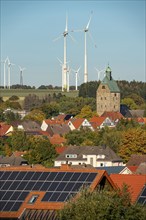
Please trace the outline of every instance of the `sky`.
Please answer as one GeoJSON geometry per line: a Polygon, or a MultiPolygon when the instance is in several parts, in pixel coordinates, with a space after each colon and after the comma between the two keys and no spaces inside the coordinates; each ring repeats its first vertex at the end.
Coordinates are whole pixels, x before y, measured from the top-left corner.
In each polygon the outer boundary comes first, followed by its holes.
{"type": "MultiPolygon", "coordinates": [[[[96,48],[88,33],[87,38],[88,79],[88,81],[94,81],[99,79],[95,67],[99,70],[104,69],[109,65],[112,71],[112,75],[115,80],[140,81],[145,81],[145,44],[146,34],[145,30],[146,24],[145,8],[146,4],[145,0],[113,0],[76,1],[66,1],[20,0],[0,0],[0,12],[1,42],[0,40],[1,61],[9,57],[11,63],[15,64],[11,69],[11,85],[20,84],[20,72],[18,66],[25,68],[23,75],[23,84],[38,87],[42,85],[46,85],[61,86],[61,79],[62,71],[57,57],[63,61],[63,56],[64,52],[63,48],[64,44],[63,40],[63,36],[56,41],[52,41],[65,31],[66,13],[68,17],[68,29],[71,35],[76,40],[74,41],[67,35],[67,57],[68,65],[73,69],[77,69],[81,66],[79,73],[78,85],[83,84],[84,64],[84,32],[73,32],[73,30],[84,29],[88,22],[92,11],[92,18],[89,28],[89,32],[92,36],[97,46],[96,48]]],[[[70,75],[70,85],[75,85],[75,73],[72,71],[70,75]]],[[[3,85],[3,63],[1,63],[0,85],[3,85]]],[[[6,77],[6,85],[8,80],[6,77]]],[[[99,77],[102,79],[103,75],[99,77]]]]}

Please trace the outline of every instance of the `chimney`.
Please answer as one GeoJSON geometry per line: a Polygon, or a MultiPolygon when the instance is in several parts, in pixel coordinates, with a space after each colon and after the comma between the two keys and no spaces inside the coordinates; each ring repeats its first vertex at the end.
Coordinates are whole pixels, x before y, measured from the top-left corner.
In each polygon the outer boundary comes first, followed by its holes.
{"type": "Polygon", "coordinates": [[[67,164],[61,164],[61,165],[60,169],[63,170],[69,170],[70,169],[70,165],[66,163],[67,164]]]}

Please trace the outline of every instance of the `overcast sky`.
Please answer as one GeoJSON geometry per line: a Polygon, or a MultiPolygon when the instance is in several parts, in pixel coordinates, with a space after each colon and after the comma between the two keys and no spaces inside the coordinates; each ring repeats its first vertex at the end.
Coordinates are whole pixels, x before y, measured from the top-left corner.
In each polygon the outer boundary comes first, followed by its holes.
{"type": "MultiPolygon", "coordinates": [[[[70,31],[78,29],[83,29],[87,24],[90,17],[91,11],[93,11],[92,18],[89,28],[90,34],[92,35],[97,46],[96,49],[88,34],[87,39],[88,61],[88,81],[93,81],[98,79],[96,69],[103,69],[109,64],[112,70],[112,75],[115,80],[141,81],[145,81],[145,20],[145,0],[129,0],[87,1],[52,1],[20,0],[15,1],[1,0],[1,50],[1,60],[4,60],[8,56],[11,62],[15,64],[11,70],[11,84],[20,84],[20,75],[18,65],[27,69],[24,71],[23,84],[34,86],[46,85],[61,86],[61,67],[56,57],[63,61],[63,37],[53,43],[53,39],[57,37],[64,32],[65,27],[66,13],[68,14],[68,28],[70,31]]],[[[71,68],[76,69],[81,66],[79,77],[79,84],[83,83],[84,63],[84,32],[72,32],[70,33],[76,41],[75,43],[68,35],[67,40],[67,59],[71,68]]],[[[70,85],[75,85],[75,76],[73,72],[70,77],[70,85]]],[[[3,64],[1,64],[1,80],[0,84],[3,85],[3,64]]]]}

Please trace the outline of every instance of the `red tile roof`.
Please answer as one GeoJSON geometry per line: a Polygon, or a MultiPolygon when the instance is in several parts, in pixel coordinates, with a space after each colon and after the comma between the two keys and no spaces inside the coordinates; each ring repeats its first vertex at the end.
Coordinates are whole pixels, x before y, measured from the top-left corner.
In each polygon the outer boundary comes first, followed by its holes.
{"type": "Polygon", "coordinates": [[[10,128],[11,127],[13,126],[3,123],[0,123],[0,136],[2,136],[6,135],[8,131],[10,128]]]}
{"type": "Polygon", "coordinates": [[[50,136],[49,139],[52,145],[53,144],[56,145],[54,144],[59,145],[61,145],[59,144],[65,143],[66,139],[62,137],[58,134],[54,134],[51,138],[50,136]]]}
{"type": "Polygon", "coordinates": [[[107,112],[106,111],[100,116],[108,117],[112,120],[114,121],[118,119],[124,118],[123,115],[119,112],[113,112],[115,111],[107,112]]]}
{"type": "Polygon", "coordinates": [[[146,183],[146,175],[142,175],[128,174],[111,174],[110,176],[112,180],[115,184],[116,185],[118,186],[116,187],[122,188],[123,184],[125,184],[129,186],[129,190],[131,194],[131,196],[132,202],[136,202],[137,199],[143,187],[146,183]]]}
{"type": "Polygon", "coordinates": [[[131,173],[135,173],[138,167],[139,166],[127,166],[127,168],[131,171],[133,172],[131,173]]]}
{"type": "Polygon", "coordinates": [[[146,118],[143,118],[140,117],[136,118],[136,120],[138,123],[142,123],[146,124],[146,118]]]}
{"type": "Polygon", "coordinates": [[[39,131],[40,134],[46,136],[50,136],[50,135],[48,131],[44,131],[43,130],[39,131]]]}
{"type": "Polygon", "coordinates": [[[97,126],[99,126],[103,123],[106,118],[107,117],[100,117],[102,116],[98,117],[95,116],[91,118],[90,121],[91,122],[96,123],[97,126]]]}
{"type": "Polygon", "coordinates": [[[19,157],[22,156],[28,152],[26,151],[17,151],[13,152],[13,154],[15,157],[19,157]]]}
{"type": "Polygon", "coordinates": [[[60,147],[57,147],[55,148],[57,153],[60,154],[68,147],[62,147],[64,146],[60,147]]]}
{"type": "Polygon", "coordinates": [[[63,120],[58,120],[52,119],[54,120],[48,119],[45,120],[46,124],[60,124],[64,123],[63,120]]]}
{"type": "Polygon", "coordinates": [[[85,119],[83,118],[76,118],[71,121],[75,128],[78,129],[82,124],[85,119]]]}

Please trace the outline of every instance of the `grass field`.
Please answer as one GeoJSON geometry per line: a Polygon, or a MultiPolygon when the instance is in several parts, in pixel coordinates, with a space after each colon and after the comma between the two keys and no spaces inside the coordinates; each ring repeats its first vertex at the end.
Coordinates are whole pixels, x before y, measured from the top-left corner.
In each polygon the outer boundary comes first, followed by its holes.
{"type": "Polygon", "coordinates": [[[30,94],[34,94],[40,97],[44,97],[45,95],[50,94],[52,97],[53,93],[59,94],[57,93],[62,93],[64,95],[68,97],[77,97],[78,95],[78,91],[63,92],[60,90],[43,89],[0,89],[0,97],[4,97],[3,98],[4,101],[8,99],[12,96],[15,95],[17,96],[22,100],[27,96],[30,94]]]}

